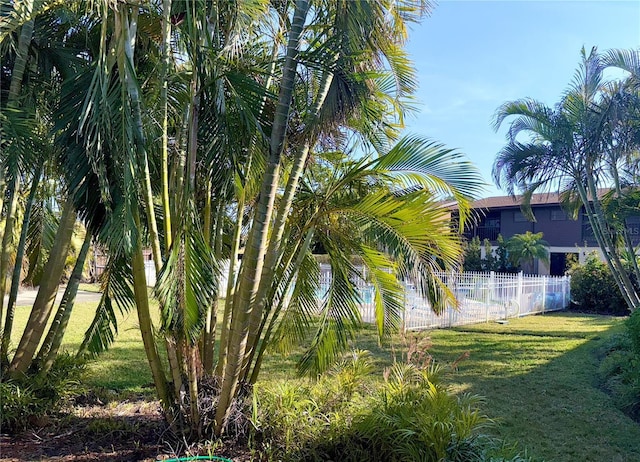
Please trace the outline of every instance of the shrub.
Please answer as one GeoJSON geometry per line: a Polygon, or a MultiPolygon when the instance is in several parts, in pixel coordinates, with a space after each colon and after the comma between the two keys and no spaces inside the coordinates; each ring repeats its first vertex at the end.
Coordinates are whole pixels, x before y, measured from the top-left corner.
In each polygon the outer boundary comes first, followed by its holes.
{"type": "Polygon", "coordinates": [[[482,436],[481,432],[491,421],[480,412],[480,398],[471,395],[456,396],[448,392],[439,381],[439,368],[430,360],[427,367],[414,364],[398,363],[385,371],[385,382],[374,382],[370,379],[371,361],[368,353],[360,351],[355,353],[341,364],[315,382],[299,381],[263,386],[255,391],[253,421],[256,431],[253,438],[254,447],[268,460],[296,461],[323,461],[327,460],[356,461],[504,461],[521,461],[530,460],[511,450],[506,451],[500,441],[482,436]]]}
{"type": "Polygon", "coordinates": [[[48,374],[42,376],[36,371],[31,371],[20,379],[11,379],[3,378],[0,384],[0,427],[3,431],[16,432],[37,424],[48,415],[59,410],[66,400],[80,391],[78,387],[78,379],[84,367],[83,363],[72,356],[64,354],[57,358],[48,374]]]}
{"type": "Polygon", "coordinates": [[[571,279],[571,292],[573,308],[581,311],[602,314],[624,315],[628,313],[626,304],[614,280],[608,267],[593,254],[588,256],[586,261],[583,265],[577,264],[570,269],[571,279]]]}
{"type": "Polygon", "coordinates": [[[604,354],[598,369],[598,375],[605,390],[611,395],[616,406],[636,420],[640,419],[640,315],[636,310],[626,322],[626,330],[623,334],[615,336],[604,346],[604,354]]]}
{"type": "Polygon", "coordinates": [[[488,419],[479,412],[479,397],[468,395],[457,397],[449,393],[439,384],[429,379],[431,374],[412,365],[398,363],[388,370],[386,383],[360,415],[355,419],[349,439],[345,443],[342,454],[347,456],[345,460],[413,461],[417,460],[434,461],[446,460],[455,461],[482,460],[482,448],[477,442],[477,432],[488,423],[488,419]],[[366,458],[361,458],[366,453],[366,458]]]}

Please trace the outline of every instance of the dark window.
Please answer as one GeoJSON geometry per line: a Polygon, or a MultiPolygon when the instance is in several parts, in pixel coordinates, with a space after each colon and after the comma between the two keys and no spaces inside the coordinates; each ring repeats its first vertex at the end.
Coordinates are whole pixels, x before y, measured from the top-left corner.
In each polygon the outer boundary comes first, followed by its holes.
{"type": "Polygon", "coordinates": [[[514,213],[514,222],[525,222],[530,221],[522,212],[518,211],[517,211],[515,212],[514,213]]]}
{"type": "Polygon", "coordinates": [[[584,212],[582,215],[582,241],[588,244],[593,244],[595,241],[595,239],[591,225],[587,216],[584,212]]]}
{"type": "Polygon", "coordinates": [[[568,219],[567,215],[563,210],[559,209],[552,209],[551,212],[551,220],[554,221],[564,221],[568,219]]]}

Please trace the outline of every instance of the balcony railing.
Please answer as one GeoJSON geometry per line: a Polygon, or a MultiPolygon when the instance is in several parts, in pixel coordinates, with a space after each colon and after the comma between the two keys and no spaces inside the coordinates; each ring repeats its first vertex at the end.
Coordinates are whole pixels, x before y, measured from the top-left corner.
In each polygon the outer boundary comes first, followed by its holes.
{"type": "Polygon", "coordinates": [[[487,239],[491,241],[496,241],[500,232],[500,227],[496,226],[479,226],[471,230],[471,237],[478,236],[481,241],[487,239]]]}

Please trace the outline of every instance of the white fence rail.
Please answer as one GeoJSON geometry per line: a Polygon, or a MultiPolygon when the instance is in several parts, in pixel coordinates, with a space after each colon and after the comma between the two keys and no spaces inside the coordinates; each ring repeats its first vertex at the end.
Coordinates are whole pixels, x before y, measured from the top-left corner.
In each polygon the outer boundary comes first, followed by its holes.
{"type": "MultiPolygon", "coordinates": [[[[421,296],[412,283],[405,284],[405,310],[403,315],[404,329],[411,330],[442,328],[498,320],[564,309],[569,304],[570,298],[570,277],[533,276],[518,274],[463,272],[465,273],[442,273],[438,276],[443,280],[456,296],[458,303],[457,307],[451,306],[438,316],[433,312],[428,301],[421,296]]],[[[375,307],[373,301],[373,287],[364,280],[359,280],[357,284],[362,298],[361,313],[364,322],[373,322],[375,318],[375,307]]],[[[321,294],[325,294],[331,277],[329,265],[321,265],[321,294]]]]}
{"type": "MultiPolygon", "coordinates": [[[[405,283],[405,309],[403,315],[404,329],[411,330],[442,328],[505,319],[563,309],[570,303],[570,277],[537,276],[517,274],[465,272],[463,273],[442,273],[438,275],[454,293],[458,302],[458,307],[451,306],[438,316],[433,312],[428,301],[424,299],[411,283],[405,283]]],[[[361,279],[356,281],[362,300],[360,308],[362,319],[366,322],[375,322],[374,289],[372,285],[361,279]]],[[[321,263],[319,301],[327,293],[331,279],[330,265],[321,263]]],[[[152,262],[148,261],[145,265],[148,286],[155,283],[155,269],[152,262]]],[[[225,293],[227,281],[228,265],[221,274],[225,275],[220,282],[220,293],[225,293]]]]}

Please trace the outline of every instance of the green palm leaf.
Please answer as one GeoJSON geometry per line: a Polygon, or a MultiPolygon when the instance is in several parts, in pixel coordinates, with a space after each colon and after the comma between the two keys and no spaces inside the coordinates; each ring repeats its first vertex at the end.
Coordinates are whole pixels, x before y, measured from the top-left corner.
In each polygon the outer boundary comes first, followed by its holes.
{"type": "Polygon", "coordinates": [[[159,275],[155,288],[155,292],[162,308],[162,328],[182,336],[190,341],[192,345],[196,343],[204,323],[206,310],[213,302],[217,295],[217,279],[219,272],[213,258],[211,250],[202,237],[202,233],[195,224],[193,220],[193,215],[188,213],[186,219],[190,216],[192,221],[189,226],[184,225],[175,239],[168,257],[159,275]]]}
{"type": "Polygon", "coordinates": [[[329,251],[332,255],[331,266],[332,275],[328,291],[321,303],[318,325],[314,337],[310,346],[298,363],[298,369],[301,374],[312,372],[317,374],[329,368],[337,359],[341,357],[348,345],[348,341],[353,338],[354,332],[361,324],[361,318],[359,308],[361,297],[352,281],[359,276],[357,270],[340,249],[334,248],[329,251]]]}
{"type": "Polygon", "coordinates": [[[79,356],[84,354],[95,355],[107,350],[113,342],[118,331],[116,308],[120,314],[128,313],[135,305],[132,284],[131,270],[125,259],[116,255],[111,255],[101,278],[102,296],[98,305],[93,319],[85,334],[83,342],[78,352],[79,356]]]}

